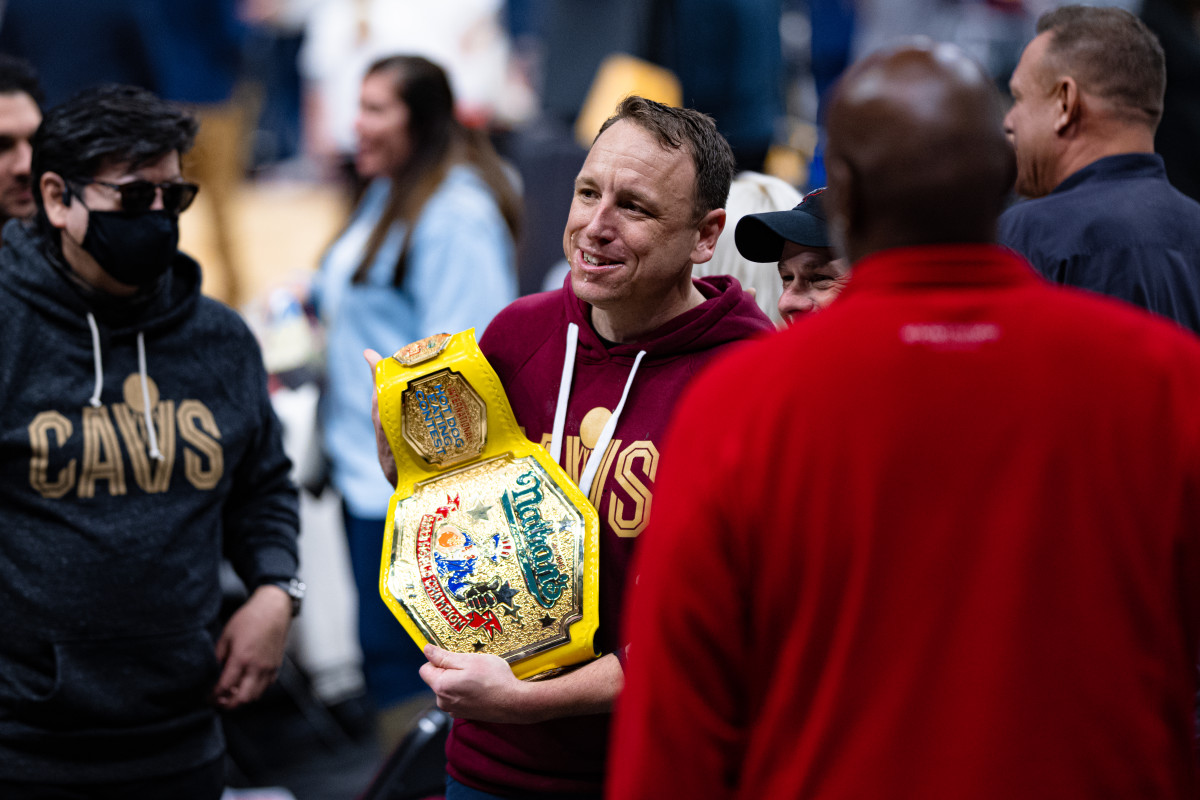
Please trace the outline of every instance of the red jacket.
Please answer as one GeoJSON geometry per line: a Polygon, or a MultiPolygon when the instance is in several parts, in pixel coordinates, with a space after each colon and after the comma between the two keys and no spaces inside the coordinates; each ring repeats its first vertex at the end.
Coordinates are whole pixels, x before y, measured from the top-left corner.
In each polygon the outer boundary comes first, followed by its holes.
{"type": "Polygon", "coordinates": [[[681,401],[665,451],[654,519],[639,553],[637,586],[632,590],[626,687],[617,710],[609,798],[1022,798],[1184,798],[1198,793],[1193,741],[1200,584],[1200,344],[1182,329],[1120,302],[1048,285],[1011,251],[983,245],[893,250],[861,260],[847,289],[831,308],[782,335],[739,351],[700,377],[681,401]]]}
{"type": "MultiPolygon", "coordinates": [[[[497,315],[481,339],[481,348],[499,375],[518,421],[529,438],[549,445],[566,348],[566,326],[573,321],[580,330],[565,426],[561,463],[572,478],[578,478],[595,442],[595,435],[619,401],[639,350],[645,350],[612,440],[597,473],[590,496],[600,515],[600,627],[594,642],[599,653],[610,653],[622,646],[619,637],[627,572],[637,539],[648,522],[660,459],[659,447],[675,403],[687,382],[722,349],[746,338],[773,330],[770,322],[733,278],[721,276],[699,279],[694,283],[707,300],[650,333],[643,341],[606,347],[588,323],[588,307],[571,292],[569,278],[562,290],[521,298],[497,315]]],[[[462,783],[491,793],[535,792],[594,797],[601,792],[610,714],[560,719],[533,725],[506,725],[457,720],[447,746],[448,772],[462,783]]]]}

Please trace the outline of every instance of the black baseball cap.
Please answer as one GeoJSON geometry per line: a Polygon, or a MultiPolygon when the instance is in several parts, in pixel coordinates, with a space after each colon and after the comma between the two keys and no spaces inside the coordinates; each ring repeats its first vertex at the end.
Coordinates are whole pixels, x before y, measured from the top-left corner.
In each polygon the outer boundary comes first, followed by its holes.
{"type": "Polygon", "coordinates": [[[797,206],[789,210],[768,212],[746,215],[739,220],[735,230],[735,243],[740,255],[753,262],[776,262],[780,260],[785,240],[809,247],[830,247],[822,198],[825,188],[821,187],[807,194],[797,206]]]}

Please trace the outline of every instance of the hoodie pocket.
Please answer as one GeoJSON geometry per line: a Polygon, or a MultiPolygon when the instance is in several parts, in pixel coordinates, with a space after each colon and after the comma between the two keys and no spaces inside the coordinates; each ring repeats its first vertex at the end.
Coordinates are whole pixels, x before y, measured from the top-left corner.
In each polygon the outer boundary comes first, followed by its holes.
{"type": "Polygon", "coordinates": [[[56,642],[54,646],[55,674],[53,687],[47,694],[27,697],[19,704],[15,715],[43,729],[62,731],[126,728],[157,724],[204,707],[219,674],[214,642],[203,628],[153,636],[105,640],[56,642]]]}

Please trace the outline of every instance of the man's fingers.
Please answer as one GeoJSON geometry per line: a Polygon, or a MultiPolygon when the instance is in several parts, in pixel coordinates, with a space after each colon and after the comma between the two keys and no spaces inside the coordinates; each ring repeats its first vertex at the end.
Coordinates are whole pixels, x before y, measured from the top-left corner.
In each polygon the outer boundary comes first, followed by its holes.
{"type": "Polygon", "coordinates": [[[427,662],[420,667],[418,671],[419,676],[424,683],[436,694],[442,678],[447,671],[429,662],[427,662]]]}
{"type": "MultiPolygon", "coordinates": [[[[398,478],[395,457],[387,440],[381,424],[378,391],[371,391],[372,401],[371,399],[372,416],[376,439],[378,459],[382,470],[389,483],[395,486],[398,478]]],[[[382,359],[379,353],[371,349],[367,349],[362,352],[365,359],[372,371],[372,380],[374,384],[375,369],[382,359]]]]}
{"type": "Polygon", "coordinates": [[[231,708],[236,705],[239,686],[244,679],[245,671],[244,665],[228,662],[223,670],[217,685],[214,689],[213,695],[218,705],[225,708],[231,708]]]}
{"type": "Polygon", "coordinates": [[[271,670],[249,672],[244,675],[241,685],[236,694],[236,702],[238,706],[256,700],[266,689],[275,678],[277,671],[271,670]]]}
{"type": "Polygon", "coordinates": [[[236,708],[256,700],[276,678],[278,669],[260,669],[247,664],[240,667],[230,665],[223,673],[220,681],[213,693],[218,705],[227,710],[236,708]]]}
{"type": "Polygon", "coordinates": [[[460,654],[453,653],[430,643],[425,645],[423,649],[423,653],[430,663],[435,667],[441,669],[462,669],[460,654]]]}

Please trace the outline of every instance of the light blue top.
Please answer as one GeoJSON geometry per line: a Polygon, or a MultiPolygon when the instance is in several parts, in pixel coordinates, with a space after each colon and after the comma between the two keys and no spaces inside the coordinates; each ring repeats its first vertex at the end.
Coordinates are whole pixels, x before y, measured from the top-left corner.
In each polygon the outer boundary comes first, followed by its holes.
{"type": "Polygon", "coordinates": [[[332,463],[332,481],[355,516],[368,519],[384,518],[392,491],[378,464],[371,412],[373,379],[361,353],[368,347],[386,356],[409,343],[437,333],[453,333],[473,327],[479,336],[495,314],[516,297],[515,248],[506,224],[488,187],[469,166],[454,166],[426,204],[416,223],[402,287],[392,287],[394,269],[407,229],[397,222],[378,251],[364,284],[350,285],[371,232],[386,206],[391,183],[386,178],[375,179],[366,190],[345,232],[329,249],[314,280],[313,296],[326,331],[327,381],[321,409],[325,447],[332,463]]]}

